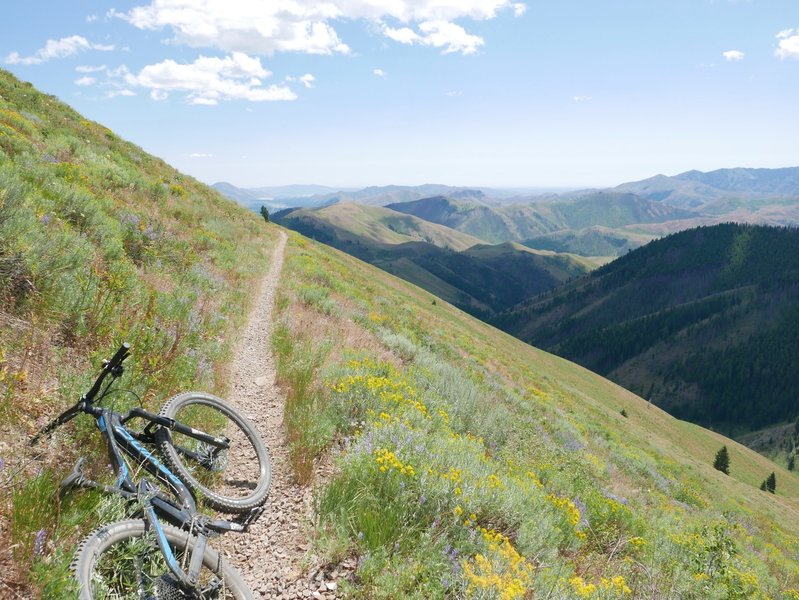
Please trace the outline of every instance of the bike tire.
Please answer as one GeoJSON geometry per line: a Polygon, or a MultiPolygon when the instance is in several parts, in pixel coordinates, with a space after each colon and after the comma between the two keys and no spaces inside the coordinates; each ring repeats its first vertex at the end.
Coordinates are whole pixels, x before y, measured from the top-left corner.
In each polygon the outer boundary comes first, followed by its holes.
{"type": "MultiPolygon", "coordinates": [[[[141,519],[114,522],[98,528],[79,545],[72,567],[78,582],[80,600],[93,600],[104,598],[132,599],[170,597],[185,597],[178,588],[154,539],[148,539],[147,522],[141,519]]],[[[210,597],[216,600],[254,600],[254,596],[238,572],[210,546],[205,547],[201,577],[204,583],[222,580],[224,586],[210,597]]],[[[162,524],[163,531],[177,557],[186,549],[193,550],[196,539],[187,532],[166,524],[162,524]]]]}
{"type": "Polygon", "coordinates": [[[266,500],[271,484],[271,468],[269,455],[265,445],[253,424],[228,403],[213,395],[200,392],[186,392],[173,397],[163,407],[160,414],[213,435],[224,435],[231,439],[231,445],[222,458],[209,458],[209,462],[216,462],[213,469],[178,452],[178,447],[201,453],[207,451],[196,439],[164,428],[160,442],[160,449],[168,465],[193,492],[207,505],[221,511],[236,514],[245,514],[262,505],[266,500]]]}

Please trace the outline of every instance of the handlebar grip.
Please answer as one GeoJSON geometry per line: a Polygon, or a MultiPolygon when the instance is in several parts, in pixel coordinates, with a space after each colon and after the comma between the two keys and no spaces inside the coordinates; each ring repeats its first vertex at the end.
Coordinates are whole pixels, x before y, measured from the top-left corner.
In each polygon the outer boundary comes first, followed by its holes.
{"type": "Polygon", "coordinates": [[[109,368],[113,367],[120,364],[128,357],[130,348],[130,344],[128,342],[124,342],[112,358],[109,363],[109,368]]]}

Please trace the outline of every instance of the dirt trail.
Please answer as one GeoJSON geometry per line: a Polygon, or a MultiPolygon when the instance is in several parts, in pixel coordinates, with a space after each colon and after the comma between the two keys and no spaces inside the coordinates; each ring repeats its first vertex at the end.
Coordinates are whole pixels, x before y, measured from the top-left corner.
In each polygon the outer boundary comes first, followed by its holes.
{"type": "Polygon", "coordinates": [[[328,577],[314,567],[313,557],[306,556],[309,546],[307,541],[312,517],[312,489],[294,483],[290,470],[283,424],[284,398],[275,385],[276,365],[271,352],[270,337],[273,326],[273,309],[282,266],[287,236],[281,231],[279,242],[274,250],[270,271],[263,282],[257,301],[236,352],[231,371],[233,383],[229,400],[253,422],[264,439],[272,459],[272,486],[263,514],[247,535],[229,534],[215,540],[215,546],[224,550],[231,563],[239,569],[257,596],[279,599],[310,598],[336,598],[335,573],[328,577]]]}

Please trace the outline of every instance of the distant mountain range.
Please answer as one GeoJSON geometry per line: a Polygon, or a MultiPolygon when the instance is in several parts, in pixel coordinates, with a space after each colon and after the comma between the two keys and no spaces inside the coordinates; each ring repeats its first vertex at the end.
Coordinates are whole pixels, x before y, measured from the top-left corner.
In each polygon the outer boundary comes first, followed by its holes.
{"type": "Polygon", "coordinates": [[[551,351],[604,375],[681,418],[736,435],[794,420],[799,414],[799,370],[795,367],[799,351],[799,229],[727,224],[684,231],[650,243],[578,279],[502,313],[490,322],[537,347],[551,351]]]}

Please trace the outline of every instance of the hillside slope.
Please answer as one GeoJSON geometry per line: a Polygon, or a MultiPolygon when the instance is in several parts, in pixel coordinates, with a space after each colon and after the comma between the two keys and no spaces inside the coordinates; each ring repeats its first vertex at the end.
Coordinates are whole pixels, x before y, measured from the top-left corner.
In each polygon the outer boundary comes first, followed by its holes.
{"type": "MultiPolygon", "coordinates": [[[[633,193],[647,199],[678,207],[717,213],[729,213],[736,205],[746,208],[749,220],[755,222],[769,212],[774,212],[776,206],[785,206],[793,216],[792,223],[797,224],[799,197],[799,167],[775,169],[748,169],[744,168],[722,169],[710,172],[690,171],[673,176],[658,175],[641,181],[626,183],[616,187],[617,191],[633,193]]],[[[780,224],[782,221],[765,221],[772,224],[780,224]]]]}
{"type": "MultiPolygon", "coordinates": [[[[609,191],[582,193],[572,198],[558,198],[544,201],[496,206],[473,200],[440,196],[409,202],[387,205],[391,209],[412,215],[471,234],[492,243],[511,241],[520,241],[555,232],[573,231],[593,227],[617,228],[637,224],[661,223],[696,217],[695,213],[640,198],[632,194],[609,191]]],[[[595,234],[602,234],[604,230],[595,230],[595,234]]]]}
{"type": "Polygon", "coordinates": [[[357,559],[355,576],[340,588],[344,596],[367,598],[413,597],[418,598],[488,597],[521,598],[792,598],[799,587],[799,479],[761,456],[720,435],[676,419],[624,389],[572,363],[532,347],[470,317],[432,295],[331,248],[292,233],[278,306],[282,309],[274,344],[291,402],[286,425],[295,442],[294,468],[305,474],[327,447],[337,456],[338,474],[318,491],[318,547],[326,549],[330,569],[345,569],[357,559]],[[712,469],[713,456],[723,444],[730,448],[731,475],[712,469]],[[759,490],[759,484],[774,470],[778,483],[776,496],[759,490]]]}
{"type": "Polygon", "coordinates": [[[349,202],[343,202],[320,209],[303,209],[277,213],[272,217],[277,222],[316,240],[340,249],[401,277],[478,316],[486,317],[551,288],[568,279],[585,273],[596,266],[593,261],[577,256],[535,250],[511,243],[492,247],[469,235],[419,218],[382,207],[372,207],[349,202]]]}
{"type": "Polygon", "coordinates": [[[224,394],[229,383],[225,368],[235,334],[246,315],[254,283],[260,279],[277,233],[257,216],[80,115],[61,102],[0,69],[0,465],[0,597],[70,597],[65,571],[79,538],[99,522],[102,506],[96,493],[59,500],[57,486],[80,455],[94,456],[90,467],[102,469],[108,462],[93,425],[75,420],[51,443],[28,449],[27,436],[81,397],[102,359],[125,339],[133,344],[132,377],[124,383],[131,393],[115,399],[119,410],[140,400],[146,408],[157,410],[164,399],[181,390],[197,388],[224,394]],[[48,540],[45,550],[33,552],[37,532],[48,540]]]}
{"type": "Polygon", "coordinates": [[[724,431],[738,433],[794,420],[799,414],[799,377],[793,365],[799,349],[799,230],[726,224],[687,231],[664,238],[630,253],[576,282],[511,310],[496,319],[497,325],[530,343],[556,352],[640,393],[677,416],[724,431]]]}

